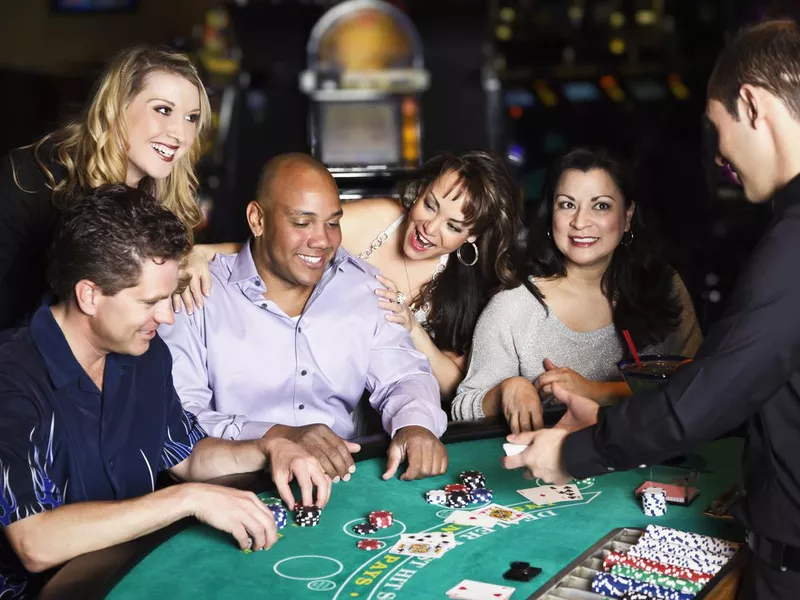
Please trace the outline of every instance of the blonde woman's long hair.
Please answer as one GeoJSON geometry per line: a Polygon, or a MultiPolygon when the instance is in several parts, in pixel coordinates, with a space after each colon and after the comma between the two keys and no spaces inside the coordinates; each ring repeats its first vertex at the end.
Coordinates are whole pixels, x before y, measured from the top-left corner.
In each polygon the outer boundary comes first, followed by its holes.
{"type": "Polygon", "coordinates": [[[82,115],[39,140],[34,146],[35,157],[46,175],[56,203],[64,207],[81,196],[81,192],[96,188],[105,183],[126,183],[128,136],[125,115],[126,108],[144,86],[148,75],[155,72],[163,72],[183,77],[198,88],[200,100],[200,115],[197,125],[197,134],[191,148],[175,164],[169,176],[162,180],[154,180],[146,176],[138,186],[156,197],[162,205],[182,220],[190,230],[202,220],[195,194],[199,183],[193,168],[200,158],[203,134],[211,120],[209,99],[196,68],[187,56],[166,48],[147,46],[138,46],[121,51],[110,63],[97,83],[95,93],[82,115]],[[58,182],[39,156],[43,147],[48,147],[48,154],[65,168],[67,175],[58,182]]]}

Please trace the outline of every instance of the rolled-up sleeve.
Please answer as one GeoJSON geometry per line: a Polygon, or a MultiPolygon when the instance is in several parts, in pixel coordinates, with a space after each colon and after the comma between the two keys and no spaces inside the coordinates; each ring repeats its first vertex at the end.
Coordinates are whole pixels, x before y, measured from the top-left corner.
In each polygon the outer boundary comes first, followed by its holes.
{"type": "Polygon", "coordinates": [[[370,351],[366,385],[370,393],[370,403],[381,415],[384,429],[393,437],[399,428],[414,425],[424,427],[439,437],[446,431],[447,415],[441,407],[440,390],[426,357],[414,348],[412,340],[406,330],[400,325],[388,322],[380,315],[370,351]]]}

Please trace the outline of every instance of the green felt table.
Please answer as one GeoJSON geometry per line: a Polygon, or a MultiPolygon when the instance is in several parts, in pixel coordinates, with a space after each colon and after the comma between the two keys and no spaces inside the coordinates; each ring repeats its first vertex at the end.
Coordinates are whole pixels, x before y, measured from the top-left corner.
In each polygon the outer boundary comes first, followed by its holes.
{"type": "Polygon", "coordinates": [[[527,598],[556,573],[612,529],[620,527],[642,528],[652,522],[687,530],[741,540],[744,533],[732,522],[705,516],[701,513],[717,495],[738,479],[741,440],[721,440],[702,447],[691,459],[705,464],[700,480],[701,496],[688,507],[670,506],[665,517],[645,517],[632,492],[643,480],[643,471],[615,473],[581,482],[583,500],[541,507],[528,501],[515,491],[538,484],[524,479],[519,471],[504,471],[500,466],[503,438],[496,438],[449,444],[450,467],[447,475],[413,482],[380,480],[385,460],[379,457],[359,463],[351,481],[334,484],[332,497],[316,528],[300,528],[291,519],[275,546],[264,552],[242,553],[230,537],[201,524],[193,524],[156,547],[115,584],[108,597],[113,600],[159,597],[171,600],[205,598],[249,598],[264,597],[334,599],[446,598],[444,592],[465,578],[517,587],[514,598],[527,598]],[[482,470],[496,502],[524,511],[533,518],[516,524],[500,524],[491,529],[448,524],[443,521],[450,509],[425,503],[424,493],[456,481],[461,470],[482,470]],[[454,533],[458,545],[439,559],[425,559],[391,554],[387,551],[402,532],[416,533],[445,530],[454,533]],[[391,510],[396,524],[371,536],[383,539],[387,544],[381,551],[358,550],[352,525],[365,519],[371,510],[391,510]],[[509,582],[501,577],[512,561],[525,561],[542,568],[542,573],[529,583],[509,582]]]}

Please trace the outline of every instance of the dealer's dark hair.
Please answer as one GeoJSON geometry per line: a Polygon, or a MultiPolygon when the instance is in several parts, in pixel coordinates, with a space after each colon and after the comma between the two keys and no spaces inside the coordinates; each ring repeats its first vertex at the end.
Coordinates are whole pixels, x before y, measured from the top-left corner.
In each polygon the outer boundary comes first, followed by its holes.
{"type": "Polygon", "coordinates": [[[66,208],[51,247],[47,278],[51,288],[61,302],[73,298],[75,285],[82,280],[89,280],[99,286],[105,295],[113,296],[122,290],[138,284],[142,271],[142,263],[147,260],[181,259],[191,247],[190,234],[183,222],[146,192],[120,184],[108,184],[97,188],[94,192],[66,208]]]}
{"type": "MultiPolygon", "coordinates": [[[[419,297],[430,301],[431,311],[428,317],[428,326],[435,336],[436,345],[441,349],[464,354],[469,348],[477,319],[491,296],[498,291],[520,285],[514,268],[515,245],[521,226],[520,210],[521,196],[520,190],[501,159],[483,151],[472,150],[452,154],[448,153],[435,156],[423,164],[417,178],[405,184],[400,191],[401,201],[408,211],[416,201],[422,200],[436,180],[448,173],[455,174],[453,199],[464,197],[464,222],[471,235],[477,235],[478,260],[474,266],[466,266],[458,260],[455,252],[451,253],[446,268],[435,280],[423,286],[419,297]]],[[[462,246],[462,257],[467,262],[472,262],[475,252],[469,244],[462,246]]]]}
{"type": "MultiPolygon", "coordinates": [[[[638,205],[631,220],[630,234],[625,234],[623,241],[614,251],[610,264],[602,278],[602,291],[613,305],[613,321],[620,338],[623,329],[629,330],[637,346],[641,347],[663,341],[669,333],[677,328],[680,322],[681,308],[674,282],[675,272],[661,259],[653,233],[646,228],[642,207],[638,205]]],[[[585,173],[597,169],[605,171],[621,192],[626,210],[632,205],[635,195],[633,178],[629,168],[602,149],[577,148],[567,153],[557,160],[546,176],[542,198],[533,215],[528,236],[524,274],[539,278],[564,277],[567,273],[567,261],[551,238],[556,188],[567,170],[577,170],[585,173]]],[[[547,310],[546,299],[537,286],[526,277],[523,283],[547,310]]]]}
{"type": "Polygon", "coordinates": [[[764,22],[742,29],[725,47],[720,54],[708,84],[708,98],[720,101],[737,121],[740,117],[738,107],[739,91],[743,85],[748,84],[766,89],[786,105],[795,119],[800,120],[800,27],[792,20],[776,20],[764,22]]]}

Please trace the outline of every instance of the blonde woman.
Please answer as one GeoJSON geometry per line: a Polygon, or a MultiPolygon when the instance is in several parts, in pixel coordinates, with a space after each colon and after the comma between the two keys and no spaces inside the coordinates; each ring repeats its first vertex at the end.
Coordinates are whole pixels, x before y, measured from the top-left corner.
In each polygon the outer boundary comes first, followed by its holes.
{"type": "MultiPolygon", "coordinates": [[[[0,329],[9,327],[22,320],[36,308],[47,291],[44,276],[47,253],[60,212],[87,191],[107,183],[123,183],[146,190],[154,196],[190,229],[199,223],[201,215],[195,199],[197,184],[194,167],[201,153],[201,136],[210,121],[210,109],[206,92],[194,66],[185,55],[164,48],[136,47],[121,52],[112,60],[99,80],[94,94],[81,116],[69,122],[32,145],[14,150],[0,162],[0,329]]],[[[208,261],[215,255],[215,246],[195,246],[183,268],[184,281],[188,284],[182,296],[187,305],[202,305],[202,296],[209,293],[208,261]]],[[[181,298],[173,297],[174,310],[180,309],[181,298]]]]}

